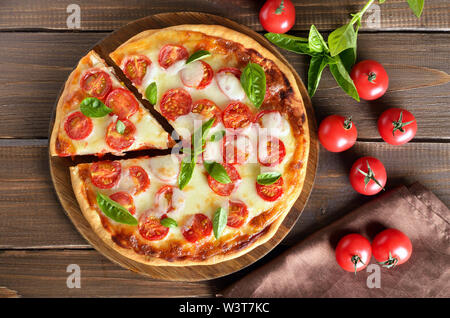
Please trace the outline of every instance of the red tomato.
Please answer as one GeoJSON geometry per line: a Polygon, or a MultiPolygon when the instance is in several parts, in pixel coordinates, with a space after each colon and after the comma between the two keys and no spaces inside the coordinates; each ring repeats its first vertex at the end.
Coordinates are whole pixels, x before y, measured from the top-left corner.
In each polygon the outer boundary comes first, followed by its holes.
{"type": "Polygon", "coordinates": [[[124,191],[120,191],[122,192],[117,192],[109,196],[110,198],[111,199],[118,203],[126,209],[133,215],[134,215],[136,211],[134,203],[132,196],[128,193],[124,191]]]}
{"type": "Polygon", "coordinates": [[[372,243],[372,248],[373,254],[378,263],[379,262],[382,263],[384,267],[390,268],[405,263],[410,257],[412,253],[412,244],[409,238],[402,232],[396,229],[387,229],[377,234],[372,243]]]}
{"type": "Polygon", "coordinates": [[[223,112],[222,116],[222,120],[225,127],[229,129],[238,129],[248,127],[252,123],[253,119],[253,114],[248,106],[240,102],[232,102],[227,106],[223,112]]]}
{"type": "Polygon", "coordinates": [[[335,252],[336,260],[340,267],[347,271],[351,272],[355,272],[360,271],[367,267],[371,258],[372,254],[372,250],[370,242],[363,236],[359,234],[348,234],[340,239],[336,248],[335,252]]]}
{"type": "Polygon", "coordinates": [[[212,223],[210,219],[205,215],[200,213],[196,213],[198,214],[193,215],[185,225],[182,230],[182,233],[186,240],[192,243],[194,243],[211,234],[212,230],[212,223]]]}
{"type": "Polygon", "coordinates": [[[109,115],[115,114],[122,120],[130,117],[138,111],[139,106],[137,101],[131,92],[125,89],[121,88],[117,88],[112,91],[107,97],[105,104],[114,111],[109,115]]]}
{"type": "Polygon", "coordinates": [[[120,151],[128,148],[134,143],[135,139],[134,134],[135,136],[136,129],[133,123],[128,120],[124,119],[125,120],[121,120],[125,126],[125,130],[124,130],[123,134],[119,133],[116,128],[117,122],[115,121],[110,124],[107,129],[106,136],[106,142],[112,149],[120,151]]]}
{"type": "Polygon", "coordinates": [[[172,201],[173,195],[173,189],[174,187],[169,185],[165,185],[160,188],[157,192],[155,196],[155,204],[158,206],[163,203],[167,204],[167,208],[163,213],[165,214],[171,212],[173,209],[173,199],[172,201]]]}
{"type": "Polygon", "coordinates": [[[213,127],[217,125],[221,120],[221,111],[219,107],[212,101],[208,99],[203,99],[196,101],[193,105],[192,109],[192,113],[200,114],[203,118],[204,120],[208,120],[214,116],[215,117],[215,121],[214,122],[213,127]]]}
{"type": "Polygon", "coordinates": [[[397,108],[390,108],[381,114],[378,120],[378,130],[383,140],[390,144],[395,145],[401,145],[406,143],[412,139],[416,135],[417,129],[417,123],[414,116],[408,111],[403,109],[397,108]]]}
{"type": "Polygon", "coordinates": [[[116,161],[102,161],[98,162],[94,162],[90,167],[91,180],[94,185],[95,186],[102,189],[108,189],[114,187],[118,182],[120,178],[121,174],[121,166],[120,162],[116,161]]]}
{"type": "Polygon", "coordinates": [[[103,99],[109,92],[111,90],[112,84],[111,80],[109,76],[106,72],[99,70],[94,69],[88,71],[84,73],[81,79],[80,85],[83,90],[87,93],[96,98],[103,99]]]}
{"type": "Polygon", "coordinates": [[[271,136],[267,136],[266,138],[259,139],[258,148],[258,160],[261,165],[266,166],[276,166],[282,162],[286,154],[284,143],[279,139],[275,137],[271,136]]]}
{"type": "Polygon", "coordinates": [[[208,86],[212,81],[213,76],[214,72],[210,65],[203,61],[197,61],[192,63],[187,66],[180,72],[180,76],[182,81],[185,86],[198,89],[202,89],[208,86]],[[203,70],[200,76],[200,67],[203,70]],[[197,70],[193,70],[189,68],[198,68],[197,70]]]}
{"type": "Polygon", "coordinates": [[[141,85],[142,81],[146,74],[148,69],[152,63],[150,59],[144,55],[133,56],[128,58],[124,65],[123,69],[125,74],[133,83],[137,85],[141,85]]]}
{"type": "Polygon", "coordinates": [[[224,163],[223,165],[228,175],[231,180],[231,182],[227,184],[224,184],[219,182],[209,175],[207,177],[208,183],[211,189],[217,194],[221,196],[228,196],[236,190],[241,180],[241,178],[237,170],[231,165],[224,163]]]}
{"type": "Polygon", "coordinates": [[[134,195],[136,195],[144,191],[148,188],[150,184],[150,180],[147,173],[142,167],[138,166],[131,166],[129,169],[129,173],[134,183],[136,188],[135,189],[134,195]]]}
{"type": "Polygon", "coordinates": [[[172,65],[177,61],[186,59],[190,56],[189,55],[188,51],[183,47],[184,46],[167,44],[168,45],[163,46],[160,51],[158,60],[161,67],[165,69],[166,69],[172,65]]]}
{"type": "Polygon", "coordinates": [[[84,139],[90,135],[93,129],[93,124],[91,119],[78,111],[71,114],[66,120],[64,126],[65,131],[69,137],[74,140],[79,140],[84,139]]]}
{"type": "Polygon", "coordinates": [[[382,162],[375,158],[371,157],[363,157],[354,162],[350,172],[350,181],[353,188],[358,192],[365,195],[373,195],[383,190],[387,180],[387,176],[386,171],[382,162]]]}
{"type": "Polygon", "coordinates": [[[230,199],[229,204],[229,208],[228,215],[227,224],[229,227],[238,228],[242,226],[245,222],[248,216],[248,211],[247,207],[244,202],[236,201],[231,201],[230,199]]]}
{"type": "Polygon", "coordinates": [[[252,150],[250,138],[245,135],[227,135],[222,142],[222,149],[223,161],[228,164],[235,164],[239,165],[247,162],[250,156],[252,150]]]}
{"type": "Polygon", "coordinates": [[[192,99],[189,93],[185,89],[181,88],[169,89],[162,97],[160,104],[160,109],[163,116],[170,120],[176,120],[180,116],[188,114],[192,108],[192,99]]]}
{"type": "Polygon", "coordinates": [[[284,33],[290,30],[295,23],[295,8],[290,0],[268,0],[263,6],[260,11],[259,15],[259,19],[261,24],[265,30],[269,32],[278,33],[284,33]]]}
{"type": "Polygon", "coordinates": [[[389,80],[388,75],[385,70],[381,64],[373,60],[366,60],[360,62],[353,66],[350,75],[354,83],[358,93],[361,98],[365,100],[374,100],[379,98],[384,95],[387,89],[389,84],[389,80]]]}
{"type": "Polygon", "coordinates": [[[347,118],[337,115],[332,115],[325,118],[320,124],[318,132],[318,136],[321,144],[329,151],[334,152],[341,152],[346,150],[350,148],[355,144],[357,137],[357,130],[355,124],[351,121],[351,117],[347,118]]]}
{"type": "Polygon", "coordinates": [[[284,182],[282,177],[280,177],[276,182],[270,185],[262,185],[256,182],[256,189],[259,196],[263,199],[267,201],[276,201],[283,193],[283,186],[284,182]]]}
{"type": "Polygon", "coordinates": [[[152,241],[160,240],[167,236],[168,232],[169,232],[169,228],[164,226],[160,224],[160,219],[154,216],[147,216],[140,219],[139,226],[138,225],[140,235],[146,239],[152,241]]]}

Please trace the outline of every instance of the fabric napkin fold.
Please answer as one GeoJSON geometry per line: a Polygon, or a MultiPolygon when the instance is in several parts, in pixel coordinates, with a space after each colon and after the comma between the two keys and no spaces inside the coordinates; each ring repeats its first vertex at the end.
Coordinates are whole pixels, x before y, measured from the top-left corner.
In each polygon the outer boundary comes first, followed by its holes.
{"type": "MultiPolygon", "coordinates": [[[[416,183],[409,187],[402,186],[388,192],[365,204],[326,227],[318,231],[271,261],[225,289],[219,296],[228,297],[403,297],[450,297],[450,212],[447,206],[430,191],[420,184],[416,183]],[[362,270],[355,275],[341,269],[336,262],[334,250],[340,238],[348,233],[359,233],[371,240],[385,228],[396,228],[402,231],[411,239],[413,246],[412,255],[408,262],[392,269],[373,266],[370,271],[362,270]],[[376,283],[377,278],[373,275],[378,275],[379,289],[376,283]]],[[[370,264],[377,264],[373,256],[370,264]]]]}

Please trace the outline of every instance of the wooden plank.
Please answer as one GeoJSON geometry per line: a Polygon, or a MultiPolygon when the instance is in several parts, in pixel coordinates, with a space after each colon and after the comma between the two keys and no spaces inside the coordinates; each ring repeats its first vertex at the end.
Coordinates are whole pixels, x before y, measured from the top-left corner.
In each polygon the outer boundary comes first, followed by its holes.
{"type": "MultiPolygon", "coordinates": [[[[351,99],[340,89],[328,71],[325,72],[313,102],[318,120],[329,114],[336,113],[344,115],[353,115],[361,139],[380,138],[376,126],[376,119],[383,110],[392,107],[403,107],[414,113],[419,122],[417,138],[428,139],[450,139],[450,125],[447,124],[450,72],[450,34],[375,33],[359,35],[358,51],[360,59],[373,59],[383,62],[390,76],[390,88],[387,94],[377,101],[359,103],[351,99]],[[392,55],[385,52],[397,52],[392,55]],[[436,42],[440,45],[429,45],[436,42]],[[376,43],[383,43],[382,47],[376,43]]],[[[0,138],[47,138],[49,119],[57,94],[74,65],[92,46],[107,34],[100,33],[0,33],[0,69],[2,73],[0,85],[0,138]]],[[[302,78],[306,81],[308,58],[297,54],[282,51],[302,78]]]]}
{"type": "MultiPolygon", "coordinates": [[[[358,157],[368,155],[376,156],[385,163],[388,174],[388,189],[403,184],[408,184],[418,181],[428,187],[447,204],[450,204],[450,143],[411,143],[398,147],[379,142],[357,142],[354,148],[340,154],[330,153],[321,148],[319,168],[314,188],[308,203],[302,215],[292,231],[282,244],[290,246],[306,235],[330,222],[370,199],[354,192],[349,184],[347,174],[352,164],[358,157]]],[[[0,145],[0,219],[4,220],[0,224],[0,249],[36,248],[89,248],[89,246],[66,217],[54,194],[47,165],[47,154],[46,141],[10,140],[1,140],[0,145]]]]}
{"type": "MultiPolygon", "coordinates": [[[[129,0],[125,2],[118,0],[102,0],[96,1],[80,0],[75,3],[80,6],[81,16],[81,30],[114,30],[133,20],[158,13],[167,12],[194,11],[206,12],[229,18],[248,26],[258,31],[263,31],[257,16],[264,1],[245,1],[201,0],[193,1],[171,0],[153,0],[149,2],[144,2],[137,0],[129,0]]],[[[450,30],[450,13],[448,1],[444,0],[427,1],[421,18],[417,19],[409,8],[405,0],[391,0],[381,5],[372,5],[373,13],[368,12],[364,17],[363,30],[450,30]]],[[[0,29],[7,30],[16,29],[50,29],[63,30],[67,29],[67,6],[73,2],[68,1],[34,0],[25,0],[21,1],[5,0],[0,8],[0,29]]],[[[355,13],[361,9],[368,0],[294,0],[296,11],[296,23],[293,30],[309,30],[311,24],[315,24],[320,30],[330,30],[348,22],[350,13],[355,13]]]]}
{"type": "MultiPolygon", "coordinates": [[[[45,250],[29,251],[0,251],[0,286],[6,287],[5,294],[9,296],[34,297],[123,297],[127,296],[138,297],[212,297],[219,290],[229,283],[230,279],[225,279],[194,283],[174,282],[154,280],[147,278],[128,270],[121,268],[93,250],[45,250]],[[68,288],[66,282],[72,271],[66,272],[69,264],[77,264],[80,269],[80,288],[68,288]]],[[[2,292],[0,287],[0,297],[2,292]]]]}

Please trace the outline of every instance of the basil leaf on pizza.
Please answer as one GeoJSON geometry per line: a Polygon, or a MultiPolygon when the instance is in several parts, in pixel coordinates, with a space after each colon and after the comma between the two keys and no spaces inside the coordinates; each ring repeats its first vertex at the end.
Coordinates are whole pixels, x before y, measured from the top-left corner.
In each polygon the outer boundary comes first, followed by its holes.
{"type": "Polygon", "coordinates": [[[268,172],[260,174],[257,177],[257,183],[263,185],[270,185],[276,182],[280,179],[282,173],[274,171],[272,172],[268,172]]]}
{"type": "Polygon", "coordinates": [[[157,103],[157,87],[156,82],[152,82],[152,83],[148,85],[145,91],[145,96],[153,106],[154,105],[157,103]]]}
{"type": "Polygon", "coordinates": [[[98,192],[96,197],[98,206],[105,215],[111,219],[117,222],[122,224],[133,225],[138,225],[138,221],[136,220],[130,212],[118,203],[106,196],[98,192]]]}
{"type": "Polygon", "coordinates": [[[211,54],[209,51],[205,50],[199,50],[192,54],[186,61],[186,65],[192,62],[205,58],[209,56],[211,56],[211,54]]]}
{"type": "Polygon", "coordinates": [[[116,126],[116,130],[118,133],[123,135],[125,131],[126,126],[125,125],[121,120],[117,120],[116,126]]]}
{"type": "Polygon", "coordinates": [[[163,219],[162,218],[160,222],[161,224],[162,225],[169,228],[176,228],[178,226],[177,222],[173,219],[169,217],[167,217],[163,219]]]}
{"type": "Polygon", "coordinates": [[[192,177],[194,171],[195,165],[195,156],[190,155],[190,161],[186,162],[185,160],[182,160],[181,164],[180,171],[178,178],[178,184],[181,191],[187,184],[188,184],[192,177]]]}
{"type": "Polygon", "coordinates": [[[88,117],[96,118],[103,117],[107,115],[112,112],[112,109],[106,106],[102,101],[97,98],[93,97],[87,97],[82,101],[80,105],[80,109],[83,114],[88,117]]]}
{"type": "Polygon", "coordinates": [[[213,230],[215,238],[218,239],[222,233],[227,223],[228,215],[227,211],[223,208],[221,207],[216,210],[216,211],[213,218],[213,230]]]}
{"type": "Polygon", "coordinates": [[[263,102],[266,92],[266,78],[265,73],[263,69],[260,65],[255,63],[249,62],[242,72],[240,79],[243,88],[247,96],[254,105],[255,107],[259,108],[263,102]]]}
{"type": "Polygon", "coordinates": [[[227,184],[231,183],[231,180],[227,172],[222,164],[216,162],[212,162],[204,161],[203,164],[205,168],[209,175],[217,181],[223,184],[227,184]]]}

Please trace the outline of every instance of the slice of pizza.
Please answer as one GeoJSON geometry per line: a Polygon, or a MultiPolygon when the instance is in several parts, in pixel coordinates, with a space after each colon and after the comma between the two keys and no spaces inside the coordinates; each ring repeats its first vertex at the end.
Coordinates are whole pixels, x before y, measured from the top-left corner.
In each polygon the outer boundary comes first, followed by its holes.
{"type": "Polygon", "coordinates": [[[150,113],[120,81],[116,76],[112,67],[108,67],[103,60],[94,51],[90,51],[86,56],[82,58],[76,68],[69,76],[57,105],[55,121],[50,142],[51,155],[64,157],[69,156],[94,154],[99,155],[110,153],[121,155],[127,151],[151,148],[165,149],[173,145],[173,140],[150,113]]]}

